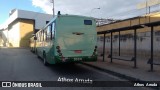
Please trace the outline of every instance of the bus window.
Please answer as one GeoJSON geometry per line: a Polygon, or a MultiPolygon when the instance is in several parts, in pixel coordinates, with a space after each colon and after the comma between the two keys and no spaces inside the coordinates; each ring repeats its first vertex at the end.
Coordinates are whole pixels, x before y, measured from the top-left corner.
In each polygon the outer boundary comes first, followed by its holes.
{"type": "Polygon", "coordinates": [[[92,25],[92,20],[84,20],[84,24],[87,25],[92,25]]]}
{"type": "Polygon", "coordinates": [[[55,23],[53,23],[52,26],[52,39],[54,39],[55,35],[54,37],[55,31],[55,23]]]}
{"type": "Polygon", "coordinates": [[[45,41],[45,37],[44,39],[45,35],[44,30],[42,30],[43,35],[42,33],[43,39],[43,41],[45,41]]]}
{"type": "Polygon", "coordinates": [[[41,30],[41,43],[43,40],[43,32],[41,30]]]}
{"type": "Polygon", "coordinates": [[[47,32],[48,31],[44,30],[44,41],[48,40],[47,39],[47,32]]]}
{"type": "Polygon", "coordinates": [[[48,26],[47,31],[47,40],[50,40],[51,38],[51,26],[52,25],[48,26]]]}
{"type": "Polygon", "coordinates": [[[38,40],[40,43],[40,31],[38,34],[38,40]]]}
{"type": "Polygon", "coordinates": [[[41,31],[41,41],[43,41],[43,31],[41,31]]]}
{"type": "Polygon", "coordinates": [[[40,42],[42,41],[42,32],[41,31],[39,32],[40,42]]]}
{"type": "Polygon", "coordinates": [[[54,37],[54,32],[55,26],[54,28],[55,24],[54,22],[53,24],[52,24],[48,26],[46,32],[47,30],[47,40],[52,40],[54,37]]]}
{"type": "Polygon", "coordinates": [[[36,37],[37,35],[37,42],[39,42],[39,34],[37,33],[36,37]]]}

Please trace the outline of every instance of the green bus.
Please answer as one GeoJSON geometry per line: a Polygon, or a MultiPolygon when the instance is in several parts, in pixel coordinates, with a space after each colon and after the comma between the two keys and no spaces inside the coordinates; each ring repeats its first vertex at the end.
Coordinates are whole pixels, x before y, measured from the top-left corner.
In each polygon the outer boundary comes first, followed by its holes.
{"type": "MultiPolygon", "coordinates": [[[[39,57],[43,59],[44,65],[60,63],[73,62],[87,62],[96,61],[97,59],[97,37],[96,26],[96,22],[94,18],[82,16],[74,15],[61,15],[59,14],[53,18],[44,28],[40,30],[36,33],[34,38],[35,42],[34,41],[30,41],[35,44],[33,45],[32,43],[32,50],[36,50],[35,51],[38,56],[39,57]]],[[[33,40],[33,36],[32,39],[30,40],[33,40]]]]}
{"type": "Polygon", "coordinates": [[[31,52],[35,52],[35,50],[36,46],[35,48],[36,42],[34,34],[30,39],[29,44],[30,42],[30,48],[31,52]]]}

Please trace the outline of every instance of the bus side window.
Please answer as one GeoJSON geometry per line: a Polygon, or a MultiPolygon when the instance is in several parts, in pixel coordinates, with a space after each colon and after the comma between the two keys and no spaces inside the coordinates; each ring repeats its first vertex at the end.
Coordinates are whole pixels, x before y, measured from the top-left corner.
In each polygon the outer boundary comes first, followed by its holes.
{"type": "Polygon", "coordinates": [[[43,40],[43,32],[41,30],[41,43],[43,40]]]}
{"type": "Polygon", "coordinates": [[[45,41],[47,41],[47,30],[45,30],[44,34],[45,32],[45,36],[43,37],[45,37],[45,41]]]}
{"type": "Polygon", "coordinates": [[[38,42],[40,42],[40,33],[38,33],[38,42]]]}
{"type": "Polygon", "coordinates": [[[50,28],[50,40],[52,40],[52,32],[53,28],[51,23],[50,28]]]}
{"type": "Polygon", "coordinates": [[[47,40],[50,40],[51,38],[51,26],[50,24],[47,28],[47,40]]]}
{"type": "Polygon", "coordinates": [[[84,20],[84,24],[87,25],[92,25],[92,20],[84,20]]]}
{"type": "Polygon", "coordinates": [[[54,37],[55,31],[55,23],[53,23],[52,26],[52,34],[51,32],[52,36],[51,38],[54,39],[55,35],[54,37]]]}
{"type": "Polygon", "coordinates": [[[37,42],[39,42],[39,34],[37,33],[36,37],[37,35],[37,42]]]}
{"type": "Polygon", "coordinates": [[[41,43],[43,40],[43,32],[41,30],[41,43]]]}
{"type": "Polygon", "coordinates": [[[41,32],[39,32],[39,42],[41,42],[41,32]]]}
{"type": "Polygon", "coordinates": [[[42,30],[42,34],[43,32],[42,36],[43,42],[45,40],[44,37],[44,30],[42,30]]]}

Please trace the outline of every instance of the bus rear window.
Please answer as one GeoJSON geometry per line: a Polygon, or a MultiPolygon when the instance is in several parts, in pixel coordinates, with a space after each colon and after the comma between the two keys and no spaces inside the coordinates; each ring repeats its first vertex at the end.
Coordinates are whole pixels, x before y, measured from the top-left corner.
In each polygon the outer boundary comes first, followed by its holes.
{"type": "Polygon", "coordinates": [[[92,20],[84,20],[84,24],[87,25],[92,25],[92,20]]]}

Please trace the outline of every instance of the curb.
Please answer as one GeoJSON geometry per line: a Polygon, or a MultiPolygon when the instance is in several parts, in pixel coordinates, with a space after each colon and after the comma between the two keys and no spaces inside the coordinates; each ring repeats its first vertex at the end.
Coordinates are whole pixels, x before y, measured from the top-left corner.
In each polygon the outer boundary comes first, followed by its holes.
{"type": "Polygon", "coordinates": [[[82,64],[86,65],[91,67],[105,72],[115,76],[119,77],[123,79],[126,79],[130,81],[135,81],[142,82],[144,81],[130,76],[129,76],[116,72],[106,69],[101,68],[90,64],[86,63],[83,62],[82,64]]]}
{"type": "MultiPolygon", "coordinates": [[[[132,82],[146,82],[144,81],[139,79],[129,76],[123,74],[113,71],[106,69],[98,67],[94,65],[89,64],[84,62],[81,63],[81,64],[94,68],[98,70],[103,71],[111,75],[118,77],[122,79],[124,79],[128,80],[132,82]]],[[[148,87],[148,88],[156,90],[159,90],[159,87],[148,87]]]]}

